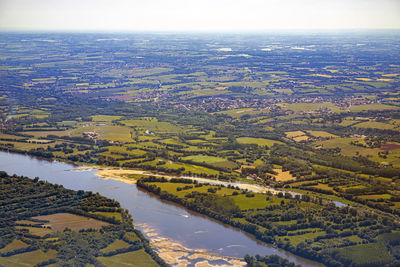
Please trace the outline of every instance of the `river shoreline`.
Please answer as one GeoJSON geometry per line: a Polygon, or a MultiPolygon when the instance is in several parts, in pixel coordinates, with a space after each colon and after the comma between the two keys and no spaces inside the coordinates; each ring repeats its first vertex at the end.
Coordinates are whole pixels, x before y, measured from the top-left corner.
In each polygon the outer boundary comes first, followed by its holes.
{"type": "MultiPolygon", "coordinates": [[[[152,246],[158,253],[160,257],[170,265],[187,266],[188,263],[186,259],[190,253],[192,253],[191,258],[193,260],[205,258],[212,261],[217,260],[222,260],[227,262],[233,266],[246,266],[245,262],[239,258],[234,258],[227,260],[231,257],[221,257],[220,255],[208,253],[204,250],[193,250],[186,248],[182,245],[167,238],[159,237],[158,234],[153,234],[153,230],[145,227],[143,230],[146,236],[151,242],[152,246]]],[[[176,176],[164,175],[145,171],[137,170],[111,169],[104,169],[96,171],[96,176],[106,179],[111,179],[131,184],[136,184],[137,180],[126,177],[126,175],[133,174],[152,176],[164,177],[168,179],[175,178],[189,179],[203,183],[214,183],[226,185],[228,182],[204,178],[181,176],[176,176]]],[[[283,191],[280,191],[269,188],[251,184],[241,183],[236,183],[239,188],[259,193],[265,193],[269,192],[276,194],[283,191]]],[[[212,266],[206,260],[195,264],[196,267],[205,266],[203,267],[212,266]]],[[[216,219],[203,214],[201,214],[220,223],[226,224],[216,219]]],[[[259,240],[252,235],[247,233],[257,240],[262,242],[264,241],[259,240]]],[[[319,266],[325,266],[321,263],[318,263],[319,266]]],[[[175,205],[180,205],[172,201],[175,205]]],[[[186,210],[188,208],[182,205],[186,210]]],[[[154,194],[158,197],[160,195],[154,194]]]]}
{"type": "MultiPolygon", "coordinates": [[[[109,198],[117,200],[123,208],[127,209],[132,217],[138,230],[145,232],[144,224],[155,230],[144,234],[154,247],[159,245],[160,251],[171,259],[176,258],[175,252],[184,253],[187,248],[190,253],[187,257],[181,255],[176,261],[175,266],[206,266],[213,265],[242,266],[240,262],[230,263],[228,262],[242,257],[246,254],[253,255],[257,254],[264,255],[276,254],[280,256],[303,266],[322,266],[317,263],[295,255],[267,244],[258,242],[240,230],[226,225],[176,205],[161,200],[156,196],[138,189],[134,183],[135,179],[129,178],[127,174],[137,174],[142,175],[144,171],[132,170],[121,170],[100,166],[91,166],[73,165],[60,161],[48,160],[44,161],[35,157],[12,153],[0,152],[0,169],[9,173],[39,178],[60,185],[70,189],[97,192],[109,198]],[[164,251],[171,247],[181,248],[177,251],[164,251]],[[107,171],[100,174],[106,174],[105,178],[95,174],[102,171],[107,171]]],[[[215,183],[217,180],[207,180],[205,181],[215,183]]],[[[155,173],[146,172],[147,176],[155,173]]]]}
{"type": "Polygon", "coordinates": [[[192,263],[187,260],[195,261],[194,266],[198,267],[199,266],[213,266],[212,261],[222,261],[227,263],[232,266],[246,266],[246,263],[243,259],[235,257],[223,256],[211,252],[204,249],[191,249],[186,247],[180,243],[171,239],[160,236],[155,229],[146,224],[136,225],[141,228],[146,238],[150,241],[151,246],[166,263],[170,265],[182,266],[183,267],[192,263]]]}
{"type": "Polygon", "coordinates": [[[189,179],[197,181],[201,183],[214,183],[224,185],[230,184],[238,187],[241,189],[252,191],[258,193],[265,193],[270,192],[276,194],[283,191],[273,189],[273,188],[261,186],[260,185],[238,182],[230,183],[230,182],[213,179],[197,177],[185,176],[175,176],[168,174],[163,174],[146,171],[133,169],[109,168],[105,168],[100,166],[86,167],[81,166],[82,171],[93,170],[97,170],[95,175],[104,179],[111,179],[123,182],[129,184],[136,184],[137,179],[128,177],[130,175],[140,175],[151,176],[164,177],[168,179],[175,178],[180,178],[189,179]]]}

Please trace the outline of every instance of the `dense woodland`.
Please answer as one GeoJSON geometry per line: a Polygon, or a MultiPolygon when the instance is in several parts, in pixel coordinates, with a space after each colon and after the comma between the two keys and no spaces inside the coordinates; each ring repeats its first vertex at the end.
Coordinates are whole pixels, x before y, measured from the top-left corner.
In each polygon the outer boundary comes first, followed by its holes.
{"type": "Polygon", "coordinates": [[[12,266],[12,262],[19,258],[23,258],[25,253],[27,259],[32,257],[36,267],[50,265],[55,263],[60,266],[85,266],[90,263],[96,266],[105,266],[97,257],[110,257],[122,253],[127,253],[140,250],[149,255],[149,261],[154,261],[154,265],[167,266],[151,248],[148,242],[138,230],[134,229],[131,216],[121,208],[118,202],[90,192],[68,190],[59,185],[42,181],[37,178],[33,179],[21,176],[10,176],[4,172],[0,172],[0,199],[1,205],[0,212],[2,220],[0,226],[0,264],[7,266],[12,266]],[[81,230],[75,231],[68,228],[68,217],[65,222],[66,228],[61,231],[57,231],[46,225],[48,221],[31,217],[62,213],[78,215],[108,223],[100,229],[91,228],[91,223],[86,222],[81,230]],[[125,247],[105,252],[105,248],[117,240],[121,240],[127,243],[125,247]]]}

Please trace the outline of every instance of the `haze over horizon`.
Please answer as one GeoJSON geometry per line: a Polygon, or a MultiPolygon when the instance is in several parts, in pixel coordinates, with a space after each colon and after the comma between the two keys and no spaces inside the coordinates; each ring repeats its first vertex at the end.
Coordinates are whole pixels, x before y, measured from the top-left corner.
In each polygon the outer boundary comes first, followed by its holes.
{"type": "Polygon", "coordinates": [[[400,29],[400,0],[338,0],[334,1],[324,0],[283,0],[250,0],[246,1],[220,0],[189,1],[177,0],[164,1],[158,0],[141,1],[135,0],[88,0],[84,1],[74,0],[67,1],[41,0],[34,1],[28,0],[0,0],[0,31],[7,31],[201,31],[205,32],[234,31],[300,30],[375,29],[400,29]]]}

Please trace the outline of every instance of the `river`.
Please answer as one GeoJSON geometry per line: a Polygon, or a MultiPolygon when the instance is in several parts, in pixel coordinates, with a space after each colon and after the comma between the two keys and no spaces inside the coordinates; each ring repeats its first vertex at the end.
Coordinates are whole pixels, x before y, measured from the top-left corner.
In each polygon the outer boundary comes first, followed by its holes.
{"type": "MultiPolygon", "coordinates": [[[[276,254],[280,256],[303,266],[324,266],[317,263],[292,254],[284,250],[260,242],[249,235],[241,231],[169,202],[162,201],[156,196],[137,188],[135,184],[129,184],[110,179],[106,180],[95,175],[96,170],[85,170],[73,165],[60,162],[43,160],[19,154],[0,152],[0,169],[8,173],[26,176],[31,178],[38,177],[42,180],[46,180],[52,183],[60,184],[69,189],[98,192],[102,195],[117,200],[123,208],[128,209],[134,220],[136,228],[144,232],[152,231],[153,235],[146,234],[149,239],[153,236],[162,237],[178,243],[189,249],[197,250],[204,249],[208,252],[224,256],[237,257],[241,258],[246,254],[255,255],[276,254]]],[[[193,266],[194,262],[187,259],[191,263],[187,266],[193,266]]],[[[213,263],[224,263],[219,260],[213,263]]]]}

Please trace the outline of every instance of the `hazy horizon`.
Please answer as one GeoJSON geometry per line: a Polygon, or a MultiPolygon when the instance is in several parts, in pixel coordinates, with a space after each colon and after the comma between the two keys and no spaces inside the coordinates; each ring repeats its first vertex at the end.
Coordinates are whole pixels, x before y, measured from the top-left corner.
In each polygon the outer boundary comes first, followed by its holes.
{"type": "Polygon", "coordinates": [[[313,34],[322,34],[320,35],[329,34],[361,34],[365,33],[372,34],[400,34],[400,28],[386,29],[373,28],[345,29],[296,29],[266,30],[244,30],[240,31],[228,30],[211,31],[203,30],[104,30],[100,29],[96,30],[92,29],[40,29],[36,30],[28,29],[0,29],[0,33],[11,33],[42,34],[50,34],[52,33],[67,34],[127,34],[178,34],[210,35],[248,35],[271,34],[286,34],[290,35],[313,34]]]}
{"type": "Polygon", "coordinates": [[[245,1],[221,0],[189,1],[177,0],[163,1],[159,0],[139,1],[118,0],[114,1],[108,0],[64,1],[42,0],[33,1],[29,0],[0,0],[0,31],[28,31],[97,32],[231,32],[308,31],[400,30],[400,1],[394,0],[338,0],[334,1],[324,0],[305,0],[301,1],[291,0],[251,0],[245,1]]]}

